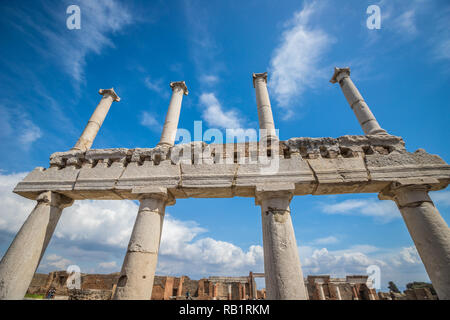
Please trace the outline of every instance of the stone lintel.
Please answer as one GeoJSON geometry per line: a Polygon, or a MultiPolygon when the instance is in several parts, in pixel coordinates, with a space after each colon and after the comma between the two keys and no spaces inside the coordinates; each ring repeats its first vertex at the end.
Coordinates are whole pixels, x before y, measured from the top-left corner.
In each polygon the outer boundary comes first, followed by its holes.
{"type": "Polygon", "coordinates": [[[116,94],[113,88],[109,89],[101,89],[99,90],[99,94],[104,96],[107,95],[111,95],[114,101],[118,102],[120,101],[120,97],[116,94]]]}
{"type": "Polygon", "coordinates": [[[188,89],[185,83],[185,81],[179,81],[175,82],[170,82],[170,86],[174,91],[175,87],[180,87],[183,91],[184,95],[188,95],[188,89]]]}
{"type": "Polygon", "coordinates": [[[253,73],[252,75],[253,83],[253,87],[255,87],[255,80],[258,78],[262,78],[267,84],[268,74],[269,73],[265,72],[263,73],[253,73]]]}
{"type": "Polygon", "coordinates": [[[332,77],[330,81],[330,82],[334,84],[335,83],[340,81],[342,77],[339,76],[341,75],[339,74],[344,73],[343,76],[350,76],[350,69],[349,67],[341,68],[335,67],[333,76],[332,77]]]}

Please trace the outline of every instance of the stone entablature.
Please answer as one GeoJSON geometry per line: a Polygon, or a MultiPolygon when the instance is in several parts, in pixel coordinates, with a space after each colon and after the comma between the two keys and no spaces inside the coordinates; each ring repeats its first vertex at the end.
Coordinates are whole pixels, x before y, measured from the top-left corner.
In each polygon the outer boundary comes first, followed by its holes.
{"type": "Polygon", "coordinates": [[[400,179],[417,178],[429,179],[432,191],[444,188],[450,181],[450,167],[439,156],[428,154],[422,148],[413,153],[406,151],[403,140],[399,137],[384,135],[373,136],[345,136],[337,138],[292,138],[279,144],[266,145],[255,142],[222,145],[197,142],[169,147],[164,147],[127,149],[123,148],[90,150],[85,152],[75,150],[54,153],[50,158],[50,167],[46,169],[39,167],[34,170],[18,184],[14,191],[22,196],[33,199],[42,192],[48,190],[63,194],[73,199],[138,199],[138,189],[153,186],[166,187],[175,198],[201,197],[254,197],[256,186],[265,184],[290,183],[295,187],[294,195],[317,194],[364,193],[379,192],[388,185],[400,179]],[[275,159],[278,163],[274,170],[264,170],[266,160],[273,164],[275,159]]]}

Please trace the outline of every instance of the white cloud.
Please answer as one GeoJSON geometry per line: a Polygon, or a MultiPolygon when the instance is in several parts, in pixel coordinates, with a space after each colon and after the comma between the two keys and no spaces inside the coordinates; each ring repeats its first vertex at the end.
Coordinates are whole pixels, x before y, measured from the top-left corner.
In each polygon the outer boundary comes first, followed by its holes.
{"type": "Polygon", "coordinates": [[[42,135],[40,128],[36,126],[33,122],[27,119],[26,119],[22,121],[23,128],[22,126],[21,132],[18,138],[18,140],[20,143],[24,148],[28,148],[30,145],[32,143],[41,137],[42,135]]]}
{"type": "Polygon", "coordinates": [[[158,79],[156,80],[152,78],[149,76],[148,76],[144,79],[144,83],[147,88],[159,94],[164,97],[167,97],[169,92],[169,88],[168,87],[166,91],[165,88],[164,88],[162,79],[158,79]]]}
{"type": "Polygon", "coordinates": [[[412,247],[406,247],[401,250],[398,256],[396,261],[396,265],[401,265],[402,263],[415,264],[421,264],[422,262],[415,246],[410,246],[412,247]]]}
{"type": "Polygon", "coordinates": [[[119,268],[116,262],[117,261],[113,261],[109,262],[103,262],[99,263],[99,267],[103,269],[110,269],[117,270],[119,268]]]}
{"type": "Polygon", "coordinates": [[[312,243],[318,245],[334,244],[339,242],[338,238],[337,238],[334,236],[327,236],[329,237],[320,238],[313,240],[312,243]]]}
{"type": "Polygon", "coordinates": [[[436,35],[430,38],[431,45],[433,46],[433,50],[434,58],[438,60],[450,61],[450,31],[448,27],[448,22],[450,19],[450,5],[444,9],[440,10],[435,10],[436,17],[433,18],[434,24],[436,28],[436,35]]]}
{"type": "Polygon", "coordinates": [[[204,119],[210,126],[215,127],[227,129],[237,129],[242,127],[240,118],[236,110],[232,110],[224,111],[222,106],[216,97],[214,93],[203,93],[200,97],[200,102],[204,108],[202,115],[204,119]]]}
{"type": "Polygon", "coordinates": [[[68,74],[78,83],[84,80],[84,68],[86,64],[87,56],[91,54],[101,54],[106,47],[114,47],[114,43],[110,36],[119,32],[125,27],[133,22],[133,15],[122,2],[115,0],[99,0],[95,1],[85,0],[81,0],[76,4],[80,7],[81,13],[81,29],[77,30],[68,30],[66,27],[66,20],[69,16],[64,12],[68,5],[73,3],[67,2],[54,5],[43,4],[43,13],[37,12],[30,13],[25,11],[16,13],[21,18],[22,25],[16,24],[19,30],[23,30],[23,23],[27,23],[35,31],[40,33],[39,37],[30,37],[29,42],[39,53],[56,61],[60,64],[66,73],[68,74]],[[46,43],[43,45],[41,35],[46,43]]]}
{"type": "Polygon", "coordinates": [[[414,35],[417,33],[416,20],[415,22],[416,13],[415,9],[411,9],[404,12],[394,20],[394,28],[403,35],[414,35]]]}
{"type": "Polygon", "coordinates": [[[333,251],[323,247],[299,247],[299,253],[302,265],[304,275],[330,275],[333,277],[344,277],[347,275],[365,275],[367,267],[371,265],[375,265],[379,267],[381,271],[381,282],[382,290],[386,290],[388,282],[392,280],[400,287],[404,287],[408,282],[417,281],[429,281],[429,279],[415,247],[413,246],[409,247],[385,249],[376,247],[371,245],[364,244],[362,245],[356,245],[344,250],[337,250],[333,251]]]}
{"type": "Polygon", "coordinates": [[[375,218],[378,222],[388,222],[392,220],[401,217],[398,209],[393,201],[381,201],[377,199],[350,199],[344,201],[331,204],[327,204],[323,203],[321,207],[322,212],[329,214],[358,215],[367,216],[375,218]]]}
{"type": "Polygon", "coordinates": [[[71,264],[71,260],[67,259],[55,254],[51,254],[46,257],[44,262],[42,264],[41,262],[41,267],[48,268],[52,268],[60,270],[64,270],[71,264]]]}
{"type": "Polygon", "coordinates": [[[312,17],[317,11],[317,2],[310,2],[304,6],[304,8],[294,14],[294,18],[287,24],[288,29],[283,32],[280,45],[275,49],[270,64],[269,86],[279,106],[286,110],[283,118],[287,119],[291,117],[293,113],[292,107],[294,102],[297,102],[305,90],[315,86],[318,79],[320,79],[325,74],[320,65],[321,59],[331,43],[334,41],[332,37],[319,28],[312,28],[309,24],[312,17]]]}
{"type": "Polygon", "coordinates": [[[17,232],[36,203],[13,193],[12,191],[18,182],[25,177],[26,173],[16,173],[7,175],[0,174],[0,202],[2,205],[2,210],[0,216],[0,229],[12,233],[17,232]]]}
{"type": "Polygon", "coordinates": [[[55,231],[55,237],[62,239],[73,241],[93,242],[97,244],[113,246],[124,248],[127,246],[138,210],[138,205],[130,200],[84,200],[82,201],[77,201],[70,207],[65,209],[63,214],[55,231]]]}
{"type": "Polygon", "coordinates": [[[201,76],[200,77],[200,81],[203,83],[211,86],[217,84],[218,80],[219,82],[219,77],[218,77],[214,75],[203,75],[201,76]]]}
{"type": "Polygon", "coordinates": [[[30,120],[28,113],[23,110],[22,106],[18,106],[7,108],[0,104],[0,141],[4,139],[6,141],[14,141],[16,146],[18,146],[22,149],[28,150],[33,142],[40,138],[42,135],[41,129],[30,120]]]}
{"type": "Polygon", "coordinates": [[[146,127],[155,132],[161,132],[162,126],[162,124],[151,114],[145,111],[141,113],[141,120],[140,124],[146,127]]]}

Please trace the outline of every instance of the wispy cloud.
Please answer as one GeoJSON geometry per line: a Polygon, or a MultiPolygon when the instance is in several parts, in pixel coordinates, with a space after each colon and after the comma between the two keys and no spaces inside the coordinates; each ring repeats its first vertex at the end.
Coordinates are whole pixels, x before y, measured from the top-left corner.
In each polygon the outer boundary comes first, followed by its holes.
{"type": "Polygon", "coordinates": [[[200,81],[204,84],[211,86],[216,85],[219,81],[220,80],[218,76],[214,75],[203,75],[200,77],[200,81]]]}
{"type": "Polygon", "coordinates": [[[274,51],[273,57],[270,62],[270,69],[269,86],[279,106],[285,109],[284,119],[292,118],[293,112],[293,105],[299,105],[299,101],[304,91],[316,85],[317,80],[322,78],[325,74],[320,63],[323,56],[333,41],[332,37],[324,31],[317,27],[312,27],[311,20],[318,10],[318,6],[317,2],[308,2],[303,9],[295,13],[293,18],[286,25],[286,30],[283,32],[279,46],[274,51]]]}
{"type": "Polygon", "coordinates": [[[327,236],[329,237],[320,238],[313,240],[312,243],[316,245],[317,245],[336,244],[337,242],[338,244],[339,240],[337,237],[333,236],[327,236]]]}
{"type": "Polygon", "coordinates": [[[381,201],[377,199],[350,199],[344,201],[328,204],[322,203],[320,207],[322,211],[327,214],[358,215],[372,217],[377,221],[384,223],[386,223],[392,220],[400,217],[399,211],[393,201],[381,201]]]}
{"type": "Polygon", "coordinates": [[[22,121],[23,128],[22,126],[21,131],[21,133],[18,138],[18,140],[23,147],[25,148],[29,148],[32,143],[36,140],[40,138],[42,135],[40,128],[34,124],[31,120],[26,119],[22,121]]]}
{"type": "Polygon", "coordinates": [[[155,117],[155,116],[145,111],[141,113],[141,120],[140,124],[148,128],[152,131],[157,132],[161,132],[162,126],[161,122],[158,121],[155,117]]]}
{"type": "Polygon", "coordinates": [[[99,263],[99,267],[102,269],[110,269],[114,271],[118,270],[119,266],[118,266],[116,261],[111,261],[109,262],[103,262],[99,263]]]}
{"type": "Polygon", "coordinates": [[[186,20],[186,25],[189,35],[189,54],[195,66],[196,74],[201,86],[209,87],[217,82],[219,79],[218,75],[225,69],[223,61],[219,57],[221,50],[221,44],[215,40],[214,35],[211,31],[211,26],[215,21],[211,16],[207,9],[208,5],[204,2],[200,1],[183,1],[186,20]]]}
{"type": "Polygon", "coordinates": [[[58,270],[65,270],[67,266],[71,265],[71,260],[64,258],[61,256],[55,254],[51,254],[45,257],[44,262],[43,262],[41,267],[57,269],[58,270]]]}
{"type": "Polygon", "coordinates": [[[67,15],[64,10],[72,3],[68,1],[56,4],[44,4],[42,13],[38,12],[27,12],[27,8],[14,14],[20,18],[22,25],[14,24],[17,28],[25,33],[31,46],[38,51],[41,55],[54,60],[62,66],[63,70],[73,78],[77,84],[84,80],[85,73],[86,59],[90,54],[101,54],[106,48],[115,46],[111,36],[120,32],[128,25],[133,24],[133,15],[124,4],[116,0],[99,0],[95,1],[81,0],[77,3],[81,10],[81,29],[67,30],[66,23],[67,15]],[[24,24],[31,27],[32,32],[25,31],[24,24]]]}
{"type": "Polygon", "coordinates": [[[394,20],[394,28],[395,28],[404,35],[414,35],[417,33],[416,20],[415,22],[416,15],[416,11],[415,9],[411,9],[406,11],[399,16],[394,20]]]}
{"type": "Polygon", "coordinates": [[[164,79],[155,79],[152,77],[149,76],[145,77],[144,82],[145,86],[150,90],[155,92],[161,96],[165,98],[169,97],[170,90],[169,85],[165,86],[163,80],[164,79]]]}
{"type": "Polygon", "coordinates": [[[241,123],[241,119],[238,114],[236,110],[231,109],[227,111],[223,110],[223,108],[221,104],[214,93],[203,93],[200,97],[200,103],[203,107],[202,115],[204,120],[212,127],[216,127],[226,129],[234,129],[242,127],[241,123]]]}
{"type": "Polygon", "coordinates": [[[18,108],[20,111],[4,107],[0,104],[0,140],[10,141],[14,141],[16,146],[17,146],[24,150],[28,150],[31,146],[33,142],[42,137],[42,131],[34,122],[30,120],[30,116],[20,107],[18,108]]]}

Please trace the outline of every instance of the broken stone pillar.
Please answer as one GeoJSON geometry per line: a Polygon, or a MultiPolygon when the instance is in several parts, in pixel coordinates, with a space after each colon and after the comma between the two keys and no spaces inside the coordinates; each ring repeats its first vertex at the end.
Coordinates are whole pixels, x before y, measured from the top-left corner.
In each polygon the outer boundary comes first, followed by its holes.
{"type": "Polygon", "coordinates": [[[166,205],[174,203],[173,199],[165,188],[160,188],[156,187],[147,189],[145,194],[140,195],[140,206],[129,243],[128,248],[123,264],[114,297],[115,300],[147,300],[151,299],[152,292],[160,242],[166,205]]]}
{"type": "Polygon", "coordinates": [[[350,77],[350,68],[335,68],[334,74],[330,82],[334,83],[338,82],[350,106],[354,112],[365,134],[366,135],[387,134],[385,130],[381,128],[373,114],[364,100],[362,96],[352,81],[350,77]]]}
{"type": "Polygon", "coordinates": [[[431,179],[414,179],[399,181],[394,183],[379,194],[379,198],[383,200],[388,199],[395,201],[401,213],[413,241],[435,290],[440,300],[450,300],[450,230],[447,224],[438,211],[428,194],[429,186],[434,183],[438,183],[438,180],[431,179]]]}
{"type": "Polygon", "coordinates": [[[44,254],[61,214],[63,208],[70,206],[73,202],[73,200],[62,195],[49,191],[40,194],[37,198],[37,204],[20,229],[0,263],[0,299],[5,299],[12,300],[23,299],[41,259],[44,254]]]}
{"type": "Polygon", "coordinates": [[[178,82],[171,82],[170,85],[172,89],[172,95],[166,117],[160,141],[157,145],[162,145],[173,146],[175,142],[176,134],[178,126],[179,119],[183,95],[188,95],[188,90],[186,85],[184,81],[178,82]]]}
{"type": "Polygon", "coordinates": [[[256,204],[261,206],[263,234],[264,260],[264,270],[267,294],[267,298],[271,300],[307,300],[306,290],[305,286],[294,232],[291,218],[289,205],[293,194],[294,186],[289,185],[279,186],[273,184],[269,186],[257,187],[256,192],[256,204]]]}
{"type": "Polygon", "coordinates": [[[262,73],[253,73],[253,85],[255,89],[256,93],[257,111],[258,109],[259,127],[263,130],[262,134],[265,135],[262,138],[265,140],[278,140],[275,129],[271,105],[268,92],[267,85],[267,72],[262,73]]]}
{"type": "Polygon", "coordinates": [[[88,122],[82,134],[76,144],[71,150],[77,150],[86,151],[90,149],[99,130],[102,125],[109,110],[111,106],[113,101],[120,101],[120,97],[116,94],[113,88],[109,89],[100,89],[99,94],[103,96],[100,102],[97,106],[94,112],[88,122]]]}

